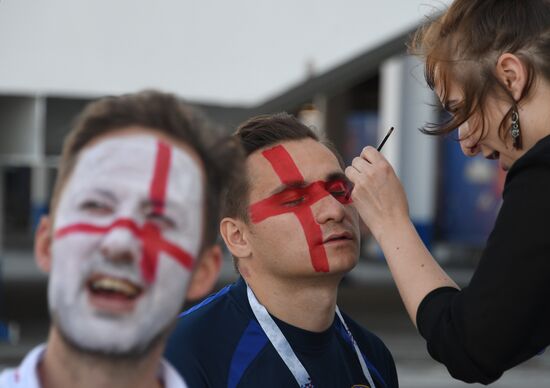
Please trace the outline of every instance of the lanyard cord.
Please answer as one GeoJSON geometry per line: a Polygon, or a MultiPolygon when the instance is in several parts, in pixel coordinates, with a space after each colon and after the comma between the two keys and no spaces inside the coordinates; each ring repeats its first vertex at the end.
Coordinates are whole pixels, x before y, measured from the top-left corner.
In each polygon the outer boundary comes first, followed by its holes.
{"type": "Polygon", "coordinates": [[[336,312],[349,338],[354,348],[360,363],[363,373],[367,379],[371,387],[375,388],[375,385],[361,352],[354,338],[343,317],[337,305],[336,307],[336,312]]]}
{"type": "MultiPolygon", "coordinates": [[[[314,388],[310,376],[295,354],[286,338],[263,305],[261,305],[248,285],[247,286],[247,294],[250,306],[259,324],[279,355],[290,371],[296,380],[300,388],[314,388]]],[[[353,346],[358,357],[363,372],[369,383],[371,388],[375,388],[374,382],[353,336],[345,322],[337,306],[336,312],[353,346]]]]}

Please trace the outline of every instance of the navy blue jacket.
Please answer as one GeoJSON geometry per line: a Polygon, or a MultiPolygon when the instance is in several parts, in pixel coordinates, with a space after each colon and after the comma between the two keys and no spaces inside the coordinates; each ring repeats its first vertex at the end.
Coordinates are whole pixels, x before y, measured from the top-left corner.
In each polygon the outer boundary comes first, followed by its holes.
{"type": "MultiPolygon", "coordinates": [[[[298,387],[296,381],[269,341],[254,316],[248,302],[245,282],[241,279],[182,314],[172,335],[168,342],[165,356],[182,375],[191,388],[200,387],[260,387],[265,388],[298,387]]],[[[356,384],[368,386],[355,352],[336,315],[333,325],[322,333],[309,332],[287,324],[273,317],[312,379],[314,387],[351,387],[356,384]]],[[[377,387],[393,388],[398,386],[395,364],[389,351],[380,339],[343,314],[345,320],[360,348],[367,365],[377,387]]]]}

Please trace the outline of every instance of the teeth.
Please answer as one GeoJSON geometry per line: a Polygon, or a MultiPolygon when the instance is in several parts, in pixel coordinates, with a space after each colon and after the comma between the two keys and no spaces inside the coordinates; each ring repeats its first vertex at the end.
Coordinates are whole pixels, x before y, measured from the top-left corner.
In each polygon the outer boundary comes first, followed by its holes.
{"type": "Polygon", "coordinates": [[[94,291],[103,291],[116,292],[121,293],[129,297],[134,297],[139,293],[139,289],[126,281],[110,278],[103,277],[91,283],[91,286],[94,291]]]}

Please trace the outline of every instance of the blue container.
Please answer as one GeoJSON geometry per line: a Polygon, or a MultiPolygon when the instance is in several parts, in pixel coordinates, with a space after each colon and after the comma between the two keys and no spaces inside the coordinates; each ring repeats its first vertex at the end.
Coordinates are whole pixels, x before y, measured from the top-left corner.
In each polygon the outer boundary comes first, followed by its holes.
{"type": "Polygon", "coordinates": [[[441,139],[441,160],[439,200],[439,206],[437,218],[441,239],[448,242],[474,246],[483,246],[494,225],[495,220],[502,201],[502,188],[505,175],[496,161],[484,159],[481,155],[474,157],[465,157],[456,138],[458,136],[454,133],[441,139]]]}
{"type": "Polygon", "coordinates": [[[348,115],[346,121],[346,125],[343,148],[343,157],[346,165],[350,165],[353,158],[359,155],[364,147],[368,145],[376,146],[376,144],[378,137],[378,123],[379,119],[378,112],[374,111],[357,111],[348,115]]]}

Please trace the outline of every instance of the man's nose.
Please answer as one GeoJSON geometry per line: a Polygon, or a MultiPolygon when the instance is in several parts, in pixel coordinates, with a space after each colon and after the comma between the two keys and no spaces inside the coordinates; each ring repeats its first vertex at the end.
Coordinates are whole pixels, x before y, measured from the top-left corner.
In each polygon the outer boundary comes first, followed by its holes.
{"type": "Polygon", "coordinates": [[[330,221],[340,222],[344,219],[345,215],[345,206],[334,197],[332,195],[328,194],[314,205],[312,210],[314,211],[315,216],[316,220],[319,224],[323,224],[330,221]]]}
{"type": "Polygon", "coordinates": [[[474,156],[478,154],[481,150],[477,140],[479,140],[477,135],[473,133],[472,129],[469,126],[467,122],[458,128],[458,133],[460,145],[463,153],[467,156],[474,156]]]}
{"type": "Polygon", "coordinates": [[[126,228],[118,227],[120,228],[114,228],[105,235],[102,241],[100,249],[103,256],[108,260],[115,262],[123,262],[127,263],[138,260],[140,255],[140,243],[137,237],[132,232],[132,231],[126,228]]]}

